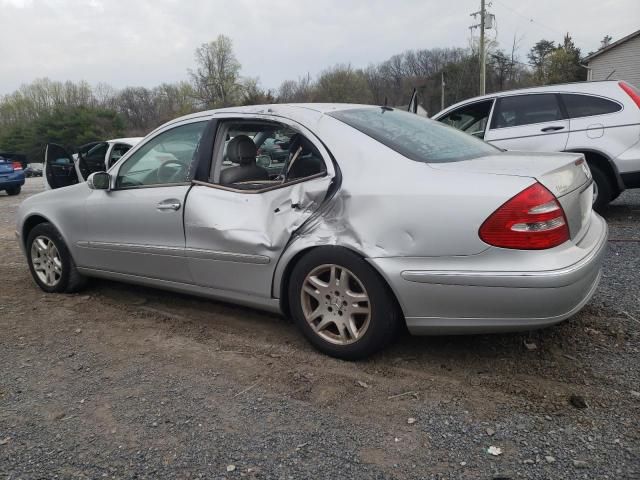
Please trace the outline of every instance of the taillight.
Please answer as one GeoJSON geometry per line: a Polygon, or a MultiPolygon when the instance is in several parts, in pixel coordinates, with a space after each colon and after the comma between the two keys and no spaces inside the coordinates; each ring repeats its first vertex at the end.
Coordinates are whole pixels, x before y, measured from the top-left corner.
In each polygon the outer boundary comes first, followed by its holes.
{"type": "Polygon", "coordinates": [[[629,95],[636,105],[640,108],[640,92],[638,92],[635,88],[623,81],[619,81],[619,86],[629,95]]]}
{"type": "Polygon", "coordinates": [[[14,171],[15,170],[21,170],[23,169],[22,164],[21,162],[17,161],[13,161],[12,163],[14,171]]]}
{"type": "Polygon", "coordinates": [[[566,242],[570,238],[568,226],[564,212],[556,198],[552,193],[539,183],[535,183],[506,202],[488,217],[480,228],[479,235],[482,240],[491,245],[504,248],[532,250],[552,248],[566,242]]]}

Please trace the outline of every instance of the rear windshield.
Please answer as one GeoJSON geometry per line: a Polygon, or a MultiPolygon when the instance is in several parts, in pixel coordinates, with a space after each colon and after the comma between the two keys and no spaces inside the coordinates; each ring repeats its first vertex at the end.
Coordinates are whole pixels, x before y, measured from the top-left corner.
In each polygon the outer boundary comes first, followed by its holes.
{"type": "Polygon", "coordinates": [[[445,163],[466,160],[496,153],[498,149],[472,136],[440,123],[419,116],[415,114],[386,108],[361,108],[337,111],[328,114],[358,130],[406,157],[412,160],[427,163],[445,163]]]}

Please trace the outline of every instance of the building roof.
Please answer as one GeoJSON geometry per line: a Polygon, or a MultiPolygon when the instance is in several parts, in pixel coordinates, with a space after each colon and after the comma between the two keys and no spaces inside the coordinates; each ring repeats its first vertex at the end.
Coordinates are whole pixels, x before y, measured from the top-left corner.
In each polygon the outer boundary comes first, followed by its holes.
{"type": "Polygon", "coordinates": [[[640,30],[638,30],[620,39],[597,51],[589,55],[583,59],[583,62],[589,62],[594,58],[632,39],[640,35],[640,30]]]}

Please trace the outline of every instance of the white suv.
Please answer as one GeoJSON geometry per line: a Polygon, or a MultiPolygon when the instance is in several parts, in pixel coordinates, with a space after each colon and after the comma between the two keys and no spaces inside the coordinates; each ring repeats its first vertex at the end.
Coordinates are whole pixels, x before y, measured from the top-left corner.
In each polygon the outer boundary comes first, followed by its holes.
{"type": "Polygon", "coordinates": [[[449,107],[433,116],[434,120],[443,122],[473,135],[501,148],[508,150],[555,152],[562,151],[583,153],[591,169],[595,183],[594,207],[600,210],[619,195],[625,188],[640,188],[640,91],[626,82],[618,81],[598,81],[556,85],[503,92],[472,98],[449,107]]]}

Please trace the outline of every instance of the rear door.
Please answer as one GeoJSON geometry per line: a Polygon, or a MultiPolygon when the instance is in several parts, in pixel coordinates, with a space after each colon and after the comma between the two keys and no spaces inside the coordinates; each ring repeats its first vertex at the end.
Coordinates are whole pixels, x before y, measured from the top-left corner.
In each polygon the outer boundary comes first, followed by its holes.
{"type": "Polygon", "coordinates": [[[45,183],[48,188],[54,189],[76,184],[79,182],[78,177],[72,156],[60,145],[50,143],[45,146],[45,160],[44,165],[45,175],[45,183]]]}
{"type": "Polygon", "coordinates": [[[508,150],[531,151],[563,151],[567,144],[569,133],[569,121],[563,113],[557,93],[541,93],[506,96],[498,98],[490,122],[490,127],[485,136],[485,140],[498,147],[508,150]]]}
{"type": "MultiPolygon", "coordinates": [[[[277,263],[292,235],[322,204],[336,171],[323,144],[301,125],[280,117],[257,117],[279,124],[277,129],[265,128],[280,137],[297,138],[289,147],[293,159],[288,159],[287,176],[280,180],[258,180],[254,182],[246,178],[229,183],[225,182],[222,173],[225,169],[241,169],[241,166],[228,166],[223,162],[226,146],[235,135],[247,135],[243,130],[243,121],[257,121],[255,117],[245,116],[232,119],[219,119],[213,161],[208,181],[197,181],[189,193],[184,214],[187,261],[194,280],[199,285],[239,295],[256,295],[267,298],[271,296],[272,280],[277,263]]],[[[256,130],[261,130],[260,126],[248,125],[256,130]]]]}

